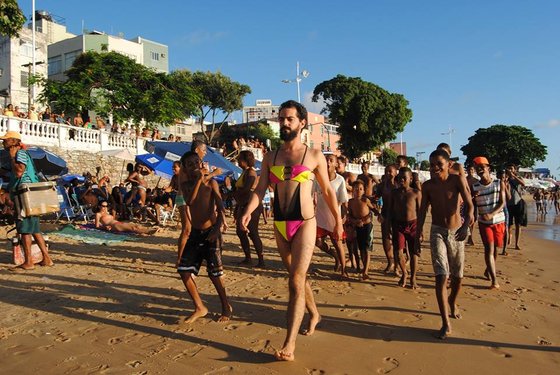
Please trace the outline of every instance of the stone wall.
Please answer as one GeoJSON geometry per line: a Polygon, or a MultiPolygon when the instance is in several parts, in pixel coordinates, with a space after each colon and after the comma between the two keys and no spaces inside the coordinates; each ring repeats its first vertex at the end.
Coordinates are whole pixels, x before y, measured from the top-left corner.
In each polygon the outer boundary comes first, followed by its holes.
{"type": "MultiPolygon", "coordinates": [[[[42,148],[52,152],[64,159],[67,163],[69,173],[81,175],[89,171],[92,175],[96,175],[96,167],[101,167],[100,176],[107,175],[110,177],[112,185],[116,185],[127,177],[126,166],[130,161],[126,161],[113,157],[101,155],[98,153],[92,153],[84,151],[64,149],[57,147],[50,147],[42,146],[42,148]]],[[[160,176],[150,175],[146,177],[148,183],[148,187],[154,187],[160,179],[160,176]]],[[[162,177],[159,186],[167,187],[170,181],[162,177]]]]}

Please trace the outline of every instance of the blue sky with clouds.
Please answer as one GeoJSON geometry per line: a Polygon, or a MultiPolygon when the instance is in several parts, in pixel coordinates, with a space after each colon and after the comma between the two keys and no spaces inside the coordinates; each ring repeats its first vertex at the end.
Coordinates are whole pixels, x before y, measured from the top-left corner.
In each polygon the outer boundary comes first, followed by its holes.
{"type": "MultiPolygon", "coordinates": [[[[256,99],[272,99],[274,103],[297,97],[296,84],[283,84],[281,80],[295,77],[296,61],[311,74],[301,84],[303,102],[313,111],[320,111],[320,105],[310,102],[311,93],[316,85],[339,74],[360,77],[406,97],[414,114],[403,135],[410,155],[423,151],[429,152],[440,142],[449,141],[449,136],[443,135],[450,126],[455,130],[452,136],[454,154],[460,155],[459,149],[477,129],[495,124],[513,124],[529,127],[548,149],[548,159],[535,165],[549,167],[558,176],[560,165],[560,1],[474,0],[461,2],[401,0],[369,1],[349,0],[297,1],[267,2],[263,1],[117,0],[110,1],[36,0],[36,7],[65,18],[69,31],[80,34],[83,19],[85,27],[116,34],[122,31],[127,39],[138,35],[169,45],[170,69],[180,69],[220,71],[237,81],[249,85],[253,92],[245,98],[246,105],[253,105],[256,99]]],[[[18,0],[26,15],[31,15],[31,0],[18,0]]]]}

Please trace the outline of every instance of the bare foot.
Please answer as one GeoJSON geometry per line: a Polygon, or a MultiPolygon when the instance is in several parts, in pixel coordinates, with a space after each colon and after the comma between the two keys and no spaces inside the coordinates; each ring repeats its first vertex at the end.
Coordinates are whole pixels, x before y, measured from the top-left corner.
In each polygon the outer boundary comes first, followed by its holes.
{"type": "Polygon", "coordinates": [[[36,266],[32,265],[28,265],[24,263],[16,267],[10,268],[10,271],[15,272],[21,272],[29,270],[34,270],[36,266]]]}
{"type": "Polygon", "coordinates": [[[518,245],[514,248],[517,250],[521,250],[521,249],[518,245]]]}
{"type": "Polygon", "coordinates": [[[510,255],[507,253],[509,252],[504,251],[499,255],[506,256],[510,255]]]}
{"type": "Polygon", "coordinates": [[[410,288],[414,290],[418,289],[422,289],[421,288],[417,283],[416,280],[411,280],[411,283],[410,288]]]}
{"type": "Polygon", "coordinates": [[[488,288],[491,290],[496,290],[500,289],[500,288],[499,284],[495,283],[497,284],[493,284],[488,288]]]}
{"type": "Polygon", "coordinates": [[[295,359],[294,353],[293,352],[289,352],[284,349],[281,350],[277,351],[276,351],[274,355],[277,360],[280,361],[294,361],[295,359]]]}
{"type": "Polygon", "coordinates": [[[362,276],[362,280],[369,280],[370,278],[368,274],[367,273],[363,273],[362,276]]]}
{"type": "Polygon", "coordinates": [[[266,265],[265,265],[264,261],[259,261],[255,267],[255,268],[266,269],[266,265]]]}
{"type": "Polygon", "coordinates": [[[190,324],[194,322],[198,319],[203,317],[207,315],[208,311],[208,310],[204,305],[203,307],[199,309],[197,308],[190,317],[186,318],[184,321],[185,324],[190,324]]]}
{"type": "Polygon", "coordinates": [[[407,277],[406,273],[402,275],[398,283],[398,285],[404,288],[405,286],[406,288],[406,281],[407,277]]]}
{"type": "Polygon", "coordinates": [[[54,266],[54,263],[50,257],[44,257],[43,261],[39,263],[41,266],[45,266],[50,267],[54,266]]]}
{"type": "Polygon", "coordinates": [[[450,312],[449,316],[452,318],[457,319],[461,319],[462,317],[462,316],[456,304],[453,304],[449,303],[450,312]]]}
{"type": "Polygon", "coordinates": [[[314,333],[317,326],[320,322],[321,320],[321,316],[317,314],[318,315],[310,317],[309,325],[307,329],[302,330],[302,334],[305,336],[310,336],[314,333]]]}
{"type": "Polygon", "coordinates": [[[384,274],[388,274],[390,271],[392,267],[393,269],[393,263],[389,263],[386,268],[385,268],[383,272],[384,274]]]}
{"type": "Polygon", "coordinates": [[[222,314],[218,319],[217,321],[220,322],[226,322],[230,321],[233,315],[233,310],[231,305],[229,305],[224,309],[222,310],[222,314]]]}
{"type": "Polygon", "coordinates": [[[484,278],[485,276],[486,280],[490,280],[490,275],[488,269],[486,269],[484,273],[484,278]]]}
{"type": "Polygon", "coordinates": [[[442,327],[437,333],[435,337],[441,340],[445,340],[451,333],[451,327],[447,326],[442,326],[442,327]]]}

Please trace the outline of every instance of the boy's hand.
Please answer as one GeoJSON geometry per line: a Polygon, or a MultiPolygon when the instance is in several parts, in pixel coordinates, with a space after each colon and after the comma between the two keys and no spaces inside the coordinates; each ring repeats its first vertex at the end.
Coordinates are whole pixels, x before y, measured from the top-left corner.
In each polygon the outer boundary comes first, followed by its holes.
{"type": "Polygon", "coordinates": [[[239,224],[241,229],[244,231],[248,233],[249,232],[248,227],[249,223],[251,219],[251,215],[246,212],[245,212],[241,218],[239,224]]]}
{"type": "Polygon", "coordinates": [[[15,146],[10,146],[8,150],[11,158],[15,158],[19,149],[19,147],[15,146]]]}
{"type": "Polygon", "coordinates": [[[342,239],[343,233],[343,227],[342,222],[337,222],[333,230],[333,233],[335,237],[335,241],[336,240],[342,239]]]}

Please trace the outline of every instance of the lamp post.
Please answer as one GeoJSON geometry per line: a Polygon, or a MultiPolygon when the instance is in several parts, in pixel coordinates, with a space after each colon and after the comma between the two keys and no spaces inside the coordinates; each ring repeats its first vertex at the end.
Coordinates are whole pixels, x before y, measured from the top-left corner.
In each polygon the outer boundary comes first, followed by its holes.
{"type": "Polygon", "coordinates": [[[449,135],[449,145],[451,149],[452,150],[453,150],[452,141],[452,135],[455,131],[456,130],[452,128],[450,124],[447,132],[440,133],[442,134],[440,135],[449,135]]]}
{"type": "Polygon", "coordinates": [[[297,92],[298,102],[302,103],[301,102],[300,85],[301,81],[309,76],[309,72],[306,70],[302,70],[300,74],[300,71],[299,60],[296,64],[296,77],[293,79],[288,79],[282,80],[282,82],[287,84],[291,83],[296,82],[297,86],[297,92]]]}
{"type": "Polygon", "coordinates": [[[426,153],[424,152],[416,152],[416,161],[417,165],[416,169],[419,170],[421,163],[420,157],[424,154],[426,153]]]}
{"type": "MultiPolygon", "coordinates": [[[[35,66],[38,65],[44,64],[44,61],[41,61],[37,62],[32,62],[25,64],[20,65],[23,67],[27,67],[28,69],[28,80],[33,77],[34,79],[34,74],[32,73],[32,69],[35,69],[35,66]]],[[[33,94],[34,94],[32,90],[34,86],[34,82],[30,84],[28,81],[28,110],[30,110],[31,106],[34,102],[33,94]]]]}

